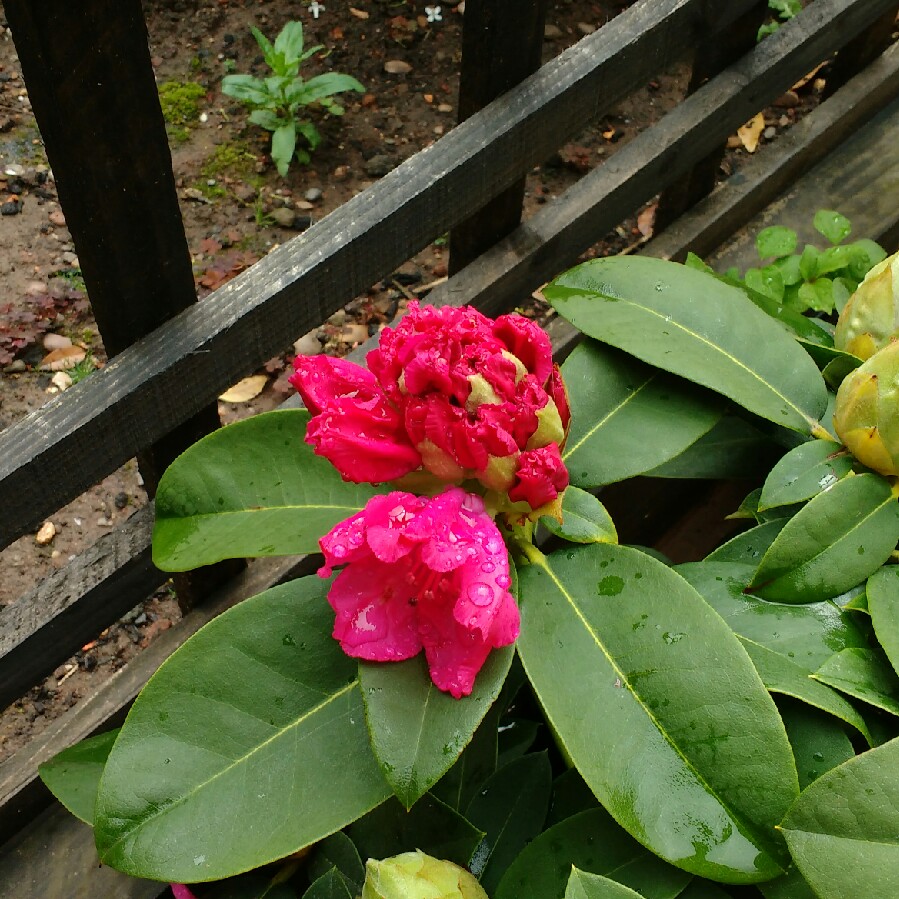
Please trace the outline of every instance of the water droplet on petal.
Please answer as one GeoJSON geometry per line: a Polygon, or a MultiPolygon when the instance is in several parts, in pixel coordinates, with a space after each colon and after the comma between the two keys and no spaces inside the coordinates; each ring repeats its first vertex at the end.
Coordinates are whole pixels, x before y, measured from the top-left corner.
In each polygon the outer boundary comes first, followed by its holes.
{"type": "Polygon", "coordinates": [[[474,583],[469,585],[467,592],[469,598],[473,604],[479,607],[484,607],[490,605],[494,599],[494,590],[490,585],[483,583],[474,583]]]}

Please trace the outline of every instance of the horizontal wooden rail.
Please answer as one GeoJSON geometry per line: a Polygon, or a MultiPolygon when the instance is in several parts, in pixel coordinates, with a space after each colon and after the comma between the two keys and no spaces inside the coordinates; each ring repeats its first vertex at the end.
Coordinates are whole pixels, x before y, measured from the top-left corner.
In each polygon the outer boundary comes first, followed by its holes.
{"type": "MultiPolygon", "coordinates": [[[[706,110],[722,135],[730,131],[722,110],[740,84],[753,91],[763,69],[739,64],[740,76],[728,71],[708,91],[719,103],[710,105],[708,99],[696,94],[617,154],[618,166],[610,180],[611,167],[600,169],[542,210],[481,261],[470,265],[428,298],[436,302],[472,302],[494,312],[504,304],[511,305],[577,257],[601,231],[584,223],[584,214],[615,224],[654,192],[642,182],[656,176],[668,147],[686,146],[677,161],[686,168],[703,154],[701,143],[694,147],[683,131],[683,120],[696,125],[696,110],[706,110]],[[546,259],[547,248],[559,242],[571,259],[546,259]],[[618,204],[611,214],[604,211],[605,201],[618,204]],[[574,237],[559,233],[559,229],[574,228],[574,237]],[[584,201],[594,204],[585,214],[584,201]],[[632,205],[620,211],[629,196],[632,205]],[[506,280],[513,271],[513,284],[506,280]]],[[[149,563],[149,508],[78,557],[39,588],[0,611],[0,698],[6,703],[18,697],[123,612],[151,593],[165,577],[149,563]],[[59,631],[52,614],[65,612],[64,639],[56,644],[59,631]]],[[[752,160],[701,207],[705,212],[687,215],[646,248],[653,255],[681,258],[688,248],[705,255],[770,202],[810,164],[834,148],[899,93],[899,50],[897,46],[752,160]]],[[[856,231],[878,238],[887,219],[860,216],[856,231]]],[[[352,355],[360,362],[371,345],[364,345],[352,355]]],[[[553,325],[559,345],[565,325],[553,325]]],[[[769,46],[777,49],[775,38],[768,38],[769,46]]],[[[285,405],[296,405],[295,397],[285,405]]]]}
{"type": "MultiPolygon", "coordinates": [[[[644,0],[581,41],[427,149],[419,153],[294,240],[271,253],[251,269],[120,354],[103,369],[0,434],[0,547],[34,527],[46,516],[217,397],[222,390],[263,363],[296,336],[322,323],[331,313],[504,190],[573,135],[715,28],[724,27],[758,0],[734,0],[726,4],[710,4],[701,0],[644,0]]],[[[851,3],[880,8],[881,0],[851,3]]]]}

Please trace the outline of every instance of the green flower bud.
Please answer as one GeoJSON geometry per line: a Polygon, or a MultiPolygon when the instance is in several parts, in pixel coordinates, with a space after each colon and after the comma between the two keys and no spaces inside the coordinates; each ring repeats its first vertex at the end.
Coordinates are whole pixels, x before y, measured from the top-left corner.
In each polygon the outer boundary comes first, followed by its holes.
{"type": "Polygon", "coordinates": [[[369,859],[366,865],[366,878],[363,888],[362,899],[489,899],[486,893],[472,874],[451,862],[435,859],[419,851],[413,851],[380,861],[369,859]]]}
{"type": "Polygon", "coordinates": [[[838,391],[834,416],[834,426],[838,436],[854,456],[865,466],[888,476],[899,475],[899,342],[893,342],[877,352],[844,379],[838,391]]]}
{"type": "Polygon", "coordinates": [[[836,348],[866,360],[899,334],[899,254],[894,254],[873,267],[847,303],[837,323],[834,339],[836,348]]]}

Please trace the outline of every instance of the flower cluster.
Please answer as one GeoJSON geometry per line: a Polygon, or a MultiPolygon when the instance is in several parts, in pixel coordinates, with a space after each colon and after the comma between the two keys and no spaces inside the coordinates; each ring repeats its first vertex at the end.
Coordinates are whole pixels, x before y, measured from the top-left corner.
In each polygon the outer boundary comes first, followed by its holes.
{"type": "Polygon", "coordinates": [[[313,416],[306,437],[317,453],[331,461],[346,480],[375,483],[393,481],[420,470],[443,482],[459,484],[474,479],[497,496],[496,506],[535,518],[542,514],[558,514],[558,499],[569,481],[560,453],[570,416],[564,385],[552,360],[549,339],[537,325],[518,315],[504,315],[493,321],[471,308],[423,308],[414,303],[396,328],[382,331],[379,348],[368,354],[368,370],[348,362],[322,356],[296,358],[291,379],[313,416]]]}
{"type": "Polygon", "coordinates": [[[345,565],[327,596],[337,615],[333,634],[348,655],[375,661],[405,660],[424,650],[433,683],[457,698],[468,694],[491,649],[513,643],[519,634],[519,610],[510,592],[509,556],[493,515],[501,513],[514,520],[559,514],[568,477],[561,455],[570,416],[566,393],[545,332],[527,319],[513,314],[491,320],[472,308],[424,308],[413,302],[398,327],[383,330],[378,348],[367,355],[368,369],[329,356],[297,357],[292,381],[312,414],[305,439],[350,482],[394,483],[395,491],[372,499],[362,511],[338,525],[319,542],[326,559],[320,574],[328,577],[336,566],[345,565]]]}

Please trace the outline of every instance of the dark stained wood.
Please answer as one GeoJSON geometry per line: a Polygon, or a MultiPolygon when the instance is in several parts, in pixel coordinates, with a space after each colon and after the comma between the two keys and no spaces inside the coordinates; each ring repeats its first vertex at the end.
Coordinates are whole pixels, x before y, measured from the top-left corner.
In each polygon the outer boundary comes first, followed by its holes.
{"type": "MultiPolygon", "coordinates": [[[[752,52],[702,88],[577,183],[555,202],[544,207],[447,283],[430,292],[428,302],[437,305],[463,305],[476,302],[488,315],[523,301],[533,290],[575,262],[584,250],[717,146],[728,134],[873,20],[891,0],[818,0],[806,9],[802,27],[780,30],[760,43],[752,52]]],[[[859,107],[872,116],[876,108],[856,93],[859,107]]],[[[891,73],[882,76],[895,91],[895,76],[891,73]]]]}
{"type": "MultiPolygon", "coordinates": [[[[495,196],[631,90],[678,56],[710,27],[724,27],[755,0],[710,4],[696,0],[660,0],[635,5],[552,61],[532,77],[446,135],[436,146],[416,155],[302,235],[274,251],[253,268],[118,355],[107,366],[0,435],[0,547],[35,526],[59,506],[211,402],[223,390],[282,349],[285,339],[304,333],[431,241],[474,213],[487,197],[495,196]]],[[[853,9],[882,0],[853,0],[853,9]]]]}
{"type": "MultiPolygon", "coordinates": [[[[469,0],[465,7],[458,107],[458,122],[464,121],[537,70],[540,65],[548,0],[536,0],[523,4],[518,0],[469,0]]],[[[525,186],[524,177],[488,202],[477,214],[456,226],[450,234],[449,274],[457,272],[497,241],[509,234],[520,222],[525,186]]]]}
{"type": "MultiPolygon", "coordinates": [[[[769,10],[767,0],[761,0],[726,29],[701,44],[694,53],[687,95],[691,95],[710,79],[731,65],[734,61],[753,49],[757,42],[758,29],[763,23],[769,10]]],[[[714,188],[726,145],[722,143],[693,167],[688,173],[665,189],[659,200],[654,221],[654,227],[658,232],[663,230],[714,188]]]]}
{"type": "Polygon", "coordinates": [[[824,95],[825,99],[832,95],[850,79],[872,62],[889,47],[893,40],[899,14],[899,3],[894,2],[891,8],[841,50],[828,72],[824,95]]]}

